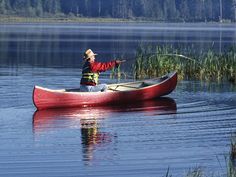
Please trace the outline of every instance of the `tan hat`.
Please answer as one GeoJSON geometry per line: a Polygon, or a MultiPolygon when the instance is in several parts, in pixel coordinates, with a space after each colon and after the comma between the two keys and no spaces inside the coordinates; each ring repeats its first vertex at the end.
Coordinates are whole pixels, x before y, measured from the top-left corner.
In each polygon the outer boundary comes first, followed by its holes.
{"type": "Polygon", "coordinates": [[[88,59],[93,56],[94,56],[98,55],[94,53],[93,52],[91,49],[87,49],[84,54],[84,59],[88,59]]]}

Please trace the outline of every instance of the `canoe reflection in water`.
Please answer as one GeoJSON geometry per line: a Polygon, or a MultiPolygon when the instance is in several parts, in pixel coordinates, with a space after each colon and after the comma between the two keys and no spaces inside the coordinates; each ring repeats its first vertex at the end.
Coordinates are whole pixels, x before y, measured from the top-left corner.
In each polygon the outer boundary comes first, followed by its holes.
{"type": "Polygon", "coordinates": [[[116,112],[120,112],[121,114],[124,112],[138,112],[138,111],[150,113],[154,113],[155,115],[168,114],[175,114],[177,109],[175,101],[172,99],[167,97],[163,97],[155,100],[151,100],[127,105],[114,106],[110,107],[94,107],[78,108],[56,109],[51,109],[39,111],[36,111],[33,116],[33,131],[35,136],[39,135],[43,132],[48,132],[51,130],[66,128],[73,129],[80,129],[81,135],[81,141],[83,150],[83,161],[92,161],[93,157],[94,150],[102,145],[102,146],[106,146],[115,140],[116,136],[110,132],[105,132],[103,127],[101,127],[101,123],[105,119],[114,116],[113,114],[116,112]]]}

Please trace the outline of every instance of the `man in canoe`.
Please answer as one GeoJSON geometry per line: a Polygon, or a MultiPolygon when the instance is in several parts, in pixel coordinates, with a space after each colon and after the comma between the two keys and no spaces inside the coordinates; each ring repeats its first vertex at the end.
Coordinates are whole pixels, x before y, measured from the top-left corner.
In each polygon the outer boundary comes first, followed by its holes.
{"type": "Polygon", "coordinates": [[[105,72],[105,71],[117,66],[126,60],[116,60],[108,62],[96,62],[95,60],[95,56],[98,54],[92,53],[94,52],[90,49],[87,49],[84,54],[84,60],[85,62],[82,69],[82,77],[80,83],[80,91],[85,92],[99,92],[99,91],[103,92],[107,90],[108,88],[109,87],[105,84],[98,84],[98,80],[100,72],[105,72]]]}

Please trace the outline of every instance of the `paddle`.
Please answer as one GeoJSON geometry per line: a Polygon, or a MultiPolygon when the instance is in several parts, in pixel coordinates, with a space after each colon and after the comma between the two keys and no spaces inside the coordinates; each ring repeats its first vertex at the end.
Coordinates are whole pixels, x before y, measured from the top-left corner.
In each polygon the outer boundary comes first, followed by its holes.
{"type": "Polygon", "coordinates": [[[123,63],[127,61],[125,60],[118,60],[120,59],[116,60],[116,63],[118,67],[121,63],[123,63]]]}

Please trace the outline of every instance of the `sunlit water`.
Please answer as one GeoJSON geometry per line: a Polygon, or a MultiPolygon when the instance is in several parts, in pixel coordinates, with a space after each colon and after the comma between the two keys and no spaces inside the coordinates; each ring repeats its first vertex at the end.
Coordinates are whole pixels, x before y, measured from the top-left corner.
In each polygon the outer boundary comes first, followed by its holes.
{"type": "MultiPolygon", "coordinates": [[[[31,51],[32,43],[25,42],[28,38],[18,36],[18,33],[29,36],[31,34],[24,30],[28,25],[15,26],[0,28],[1,60],[0,79],[0,176],[33,177],[100,176],[121,176],[150,177],[165,176],[168,170],[173,177],[185,176],[189,169],[200,166],[206,174],[222,176],[226,174],[226,159],[230,150],[231,136],[236,130],[236,87],[228,83],[219,84],[215,83],[203,83],[192,81],[179,81],[176,90],[165,98],[155,100],[112,107],[80,108],[37,111],[32,102],[32,92],[34,84],[52,88],[69,88],[78,87],[81,75],[80,64],[80,57],[69,60],[67,55],[70,47],[73,55],[78,52],[78,56],[82,55],[82,51],[75,51],[73,47],[63,42],[59,45],[65,44],[68,48],[61,48],[59,56],[64,56],[57,61],[55,57],[44,64],[42,61],[48,61],[38,57],[45,52],[51,56],[55,56],[54,49],[45,47],[45,51],[39,49],[45,45],[38,45],[38,52],[29,54],[27,48],[31,51]],[[18,32],[15,41],[14,37],[8,38],[4,35],[12,31],[18,32]],[[18,45],[19,37],[24,42],[18,45]],[[51,68],[55,64],[59,68],[51,68]],[[5,43],[9,44],[7,49],[5,43]]],[[[43,31],[47,34],[63,29],[73,36],[78,27],[61,25],[57,26],[52,25],[36,28],[34,32],[28,27],[33,36],[43,31]]],[[[109,79],[109,73],[102,74],[100,81],[108,83],[115,83],[116,79],[109,79]]],[[[101,45],[101,49],[110,56],[117,52],[101,45]]],[[[114,28],[105,25],[106,29],[118,30],[122,31],[121,27],[114,28]]],[[[52,38],[40,38],[36,40],[50,42],[52,38]]],[[[146,29],[143,25],[136,30],[140,32],[146,29]]],[[[91,43],[83,43],[84,48],[89,47],[91,43]]],[[[94,40],[84,37],[84,41],[94,40]]],[[[34,45],[35,38],[30,38],[34,45]]],[[[234,45],[234,38],[229,44],[234,45]]],[[[124,83],[129,80],[120,80],[124,83]]],[[[93,26],[91,30],[99,27],[93,26]]],[[[125,30],[130,30],[129,25],[125,30]]],[[[72,44],[75,39],[71,38],[72,44]]],[[[123,41],[124,45],[128,41],[123,41]]]]}

